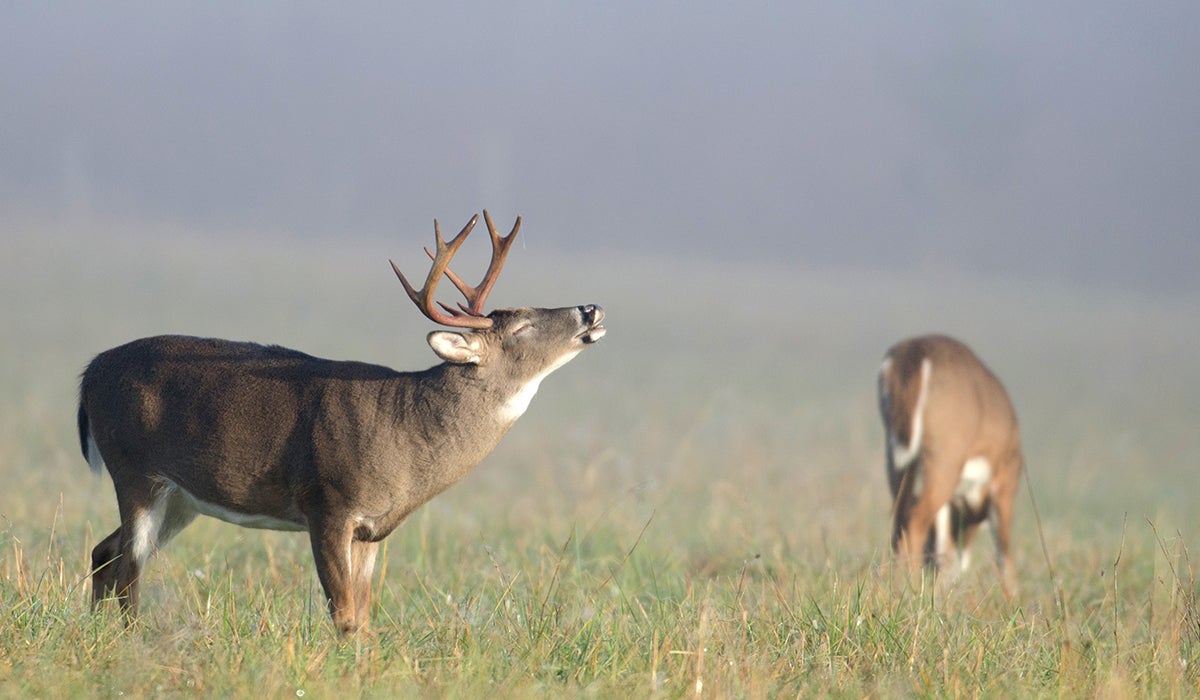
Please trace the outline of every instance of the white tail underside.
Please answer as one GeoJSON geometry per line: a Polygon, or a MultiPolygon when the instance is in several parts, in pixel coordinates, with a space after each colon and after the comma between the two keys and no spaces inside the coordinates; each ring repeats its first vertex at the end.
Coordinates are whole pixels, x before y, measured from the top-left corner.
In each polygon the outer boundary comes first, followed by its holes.
{"type": "Polygon", "coordinates": [[[94,439],[91,433],[90,423],[88,429],[86,458],[92,472],[96,475],[100,475],[103,471],[105,466],[104,460],[94,439]]]}
{"type": "Polygon", "coordinates": [[[917,402],[913,412],[909,443],[907,446],[902,444],[895,432],[889,436],[892,450],[893,465],[898,471],[907,468],[919,455],[923,436],[925,407],[927,402],[932,366],[930,358],[925,358],[922,362],[920,384],[917,402]]]}

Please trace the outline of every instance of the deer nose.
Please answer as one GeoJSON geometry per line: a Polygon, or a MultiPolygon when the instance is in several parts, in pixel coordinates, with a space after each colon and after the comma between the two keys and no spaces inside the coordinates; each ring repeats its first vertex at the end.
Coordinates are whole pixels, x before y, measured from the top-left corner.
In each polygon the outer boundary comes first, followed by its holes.
{"type": "Polygon", "coordinates": [[[579,308],[583,322],[588,325],[595,325],[601,322],[604,317],[604,310],[598,305],[587,304],[589,305],[580,306],[579,308]]]}

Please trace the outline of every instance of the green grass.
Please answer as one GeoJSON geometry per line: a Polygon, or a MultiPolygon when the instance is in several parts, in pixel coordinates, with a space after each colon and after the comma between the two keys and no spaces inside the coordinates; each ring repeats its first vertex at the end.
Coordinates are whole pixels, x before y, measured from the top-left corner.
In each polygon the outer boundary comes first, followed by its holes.
{"type": "Polygon", "coordinates": [[[403,297],[385,262],[417,244],[363,241],[352,245],[204,243],[183,234],[169,244],[122,238],[19,237],[0,266],[0,478],[0,695],[9,696],[573,696],[868,696],[1103,697],[1200,695],[1200,621],[1197,617],[1195,475],[1200,457],[1200,328],[1194,299],[1151,298],[1022,282],[710,265],[694,261],[581,261],[544,259],[534,247],[515,253],[496,295],[498,305],[601,302],[609,313],[609,337],[551,378],[501,447],[462,483],[428,504],[389,538],[377,573],[372,635],[341,641],[329,623],[304,536],[247,530],[202,518],[151,561],[144,580],[142,618],[127,629],[113,606],[89,611],[88,551],[117,522],[110,482],[89,475],[74,434],[75,379],[91,354],[141,334],[187,332],[284,343],[317,354],[415,368],[433,363],[422,337],[430,329],[403,297]],[[873,391],[876,366],[886,346],[905,334],[944,329],[970,341],[1008,384],[1020,413],[1040,529],[1027,490],[1021,493],[1015,537],[1021,592],[1011,603],[998,591],[987,535],[975,543],[976,566],[952,586],[911,578],[894,568],[887,546],[887,492],[873,391]]]}

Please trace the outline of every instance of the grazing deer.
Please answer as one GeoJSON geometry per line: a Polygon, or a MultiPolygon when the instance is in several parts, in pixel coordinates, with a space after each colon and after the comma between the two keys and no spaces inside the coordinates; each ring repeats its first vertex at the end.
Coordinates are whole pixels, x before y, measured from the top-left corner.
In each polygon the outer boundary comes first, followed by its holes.
{"type": "Polygon", "coordinates": [[[379,542],[424,503],[460,480],[491,451],[527,407],[543,379],[605,334],[600,306],[482,310],[522,221],[518,218],[509,236],[500,237],[485,210],[493,247],[492,259],[481,284],[471,288],[447,267],[478,219],[477,215],[447,244],[435,222],[436,254],[422,290],[415,291],[393,261],[392,267],[412,301],[432,322],[464,330],[430,332],[427,342],[444,363],[420,372],[400,372],[372,364],[321,359],[282,347],[181,336],[147,337],[99,354],[82,375],[78,424],[83,453],[95,473],[107,465],[115,490],[122,524],[93,549],[93,604],[113,594],[131,621],[137,614],[139,575],[148,557],[201,513],[247,527],[308,532],[318,573],[334,623],[342,634],[367,628],[372,575],[379,542]],[[444,273],[468,300],[457,309],[434,301],[434,289],[444,273]]]}
{"type": "Polygon", "coordinates": [[[988,519],[995,540],[997,563],[1007,597],[1015,593],[1015,578],[1010,557],[1010,536],[1015,496],[1023,463],[1017,417],[1003,385],[964,343],[942,335],[927,335],[904,340],[887,351],[878,376],[880,409],[886,435],[887,472],[893,499],[892,547],[913,567],[922,559],[937,570],[945,570],[957,556],[960,571],[969,565],[968,547],[981,522],[988,519]]]}

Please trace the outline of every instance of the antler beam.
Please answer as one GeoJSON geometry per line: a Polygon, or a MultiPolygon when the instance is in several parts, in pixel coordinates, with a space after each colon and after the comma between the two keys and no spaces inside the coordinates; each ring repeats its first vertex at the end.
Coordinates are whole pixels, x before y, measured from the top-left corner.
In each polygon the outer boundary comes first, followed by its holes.
{"type": "Polygon", "coordinates": [[[393,261],[389,260],[395,273],[403,285],[410,298],[422,313],[434,322],[442,325],[480,329],[489,328],[494,322],[484,314],[483,306],[495,283],[503,266],[509,250],[522,222],[519,215],[508,237],[499,235],[489,214],[485,209],[483,213],[488,227],[493,247],[492,259],[481,283],[472,288],[448,268],[450,261],[477,221],[478,215],[474,216],[449,243],[443,240],[437,219],[435,225],[436,253],[425,248],[433,263],[422,288],[418,291],[410,284],[393,261]],[[440,278],[444,273],[467,299],[467,305],[459,303],[461,311],[434,300],[434,292],[440,278]]]}

